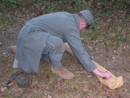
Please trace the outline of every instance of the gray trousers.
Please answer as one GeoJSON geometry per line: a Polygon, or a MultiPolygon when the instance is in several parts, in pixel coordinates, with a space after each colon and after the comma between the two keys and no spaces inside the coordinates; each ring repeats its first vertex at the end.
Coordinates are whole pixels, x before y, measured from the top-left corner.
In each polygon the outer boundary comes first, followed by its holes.
{"type": "Polygon", "coordinates": [[[49,37],[44,48],[42,53],[42,57],[41,58],[46,61],[50,60],[50,62],[51,62],[53,67],[56,68],[60,67],[61,66],[61,62],[62,56],[65,50],[65,46],[61,38],[54,36],[50,35],[52,36],[49,36],[49,37]]]}

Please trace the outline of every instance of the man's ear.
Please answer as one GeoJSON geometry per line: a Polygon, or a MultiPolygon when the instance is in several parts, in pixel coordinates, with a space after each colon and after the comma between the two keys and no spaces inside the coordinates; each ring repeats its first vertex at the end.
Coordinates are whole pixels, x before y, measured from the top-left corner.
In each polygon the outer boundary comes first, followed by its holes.
{"type": "Polygon", "coordinates": [[[86,27],[86,23],[82,22],[81,25],[83,28],[86,27]]]}

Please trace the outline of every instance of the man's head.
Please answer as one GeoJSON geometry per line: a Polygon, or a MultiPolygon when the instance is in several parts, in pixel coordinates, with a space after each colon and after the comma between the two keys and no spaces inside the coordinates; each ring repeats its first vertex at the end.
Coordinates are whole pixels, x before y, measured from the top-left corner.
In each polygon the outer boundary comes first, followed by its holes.
{"type": "Polygon", "coordinates": [[[81,30],[86,27],[88,30],[91,24],[92,25],[94,21],[93,22],[93,17],[90,11],[88,10],[82,10],[84,11],[80,11],[78,15],[79,17],[80,23],[79,30],[81,30]]]}

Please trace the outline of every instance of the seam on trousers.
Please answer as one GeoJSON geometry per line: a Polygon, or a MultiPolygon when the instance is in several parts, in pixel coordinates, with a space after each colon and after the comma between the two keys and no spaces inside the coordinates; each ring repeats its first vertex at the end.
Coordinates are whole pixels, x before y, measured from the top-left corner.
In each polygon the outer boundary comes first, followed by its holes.
{"type": "Polygon", "coordinates": [[[55,53],[55,47],[51,42],[47,41],[50,45],[51,44],[54,48],[54,55],[55,53]]]}

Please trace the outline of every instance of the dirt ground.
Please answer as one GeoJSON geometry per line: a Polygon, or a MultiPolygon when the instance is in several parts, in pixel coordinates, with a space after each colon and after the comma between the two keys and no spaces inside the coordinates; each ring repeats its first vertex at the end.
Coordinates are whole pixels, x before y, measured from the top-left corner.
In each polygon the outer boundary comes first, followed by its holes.
{"type": "MultiPolygon", "coordinates": [[[[71,80],[65,80],[60,78],[56,75],[51,72],[50,67],[51,63],[41,62],[38,75],[33,73],[31,76],[32,82],[32,83],[30,87],[28,87],[22,96],[22,98],[130,98],[130,45],[124,42],[124,44],[121,44],[117,47],[113,49],[114,48],[108,47],[110,48],[103,47],[98,44],[94,42],[89,40],[83,39],[83,45],[85,49],[89,54],[92,58],[95,61],[100,64],[108,70],[112,72],[116,77],[120,76],[124,77],[123,78],[124,85],[122,87],[112,90],[107,87],[100,82],[99,81],[96,76],[90,73],[87,73],[77,59],[73,57],[69,54],[66,52],[64,53],[62,61],[63,66],[64,66],[75,74],[75,78],[71,80]]],[[[10,26],[0,26],[0,79],[1,83],[6,83],[8,79],[11,75],[17,71],[17,69],[13,69],[12,66],[14,58],[14,54],[10,52],[10,46],[15,45],[16,43],[18,34],[24,23],[24,22],[32,17],[28,15],[22,15],[22,13],[18,12],[15,14],[13,14],[16,20],[20,21],[10,26]]],[[[17,98],[22,94],[25,89],[26,88],[20,88],[15,84],[10,88],[2,93],[1,91],[0,93],[0,97],[3,98],[17,98]]],[[[129,31],[130,25],[127,27],[129,31]]],[[[0,89],[4,86],[0,85],[0,89]]]]}

